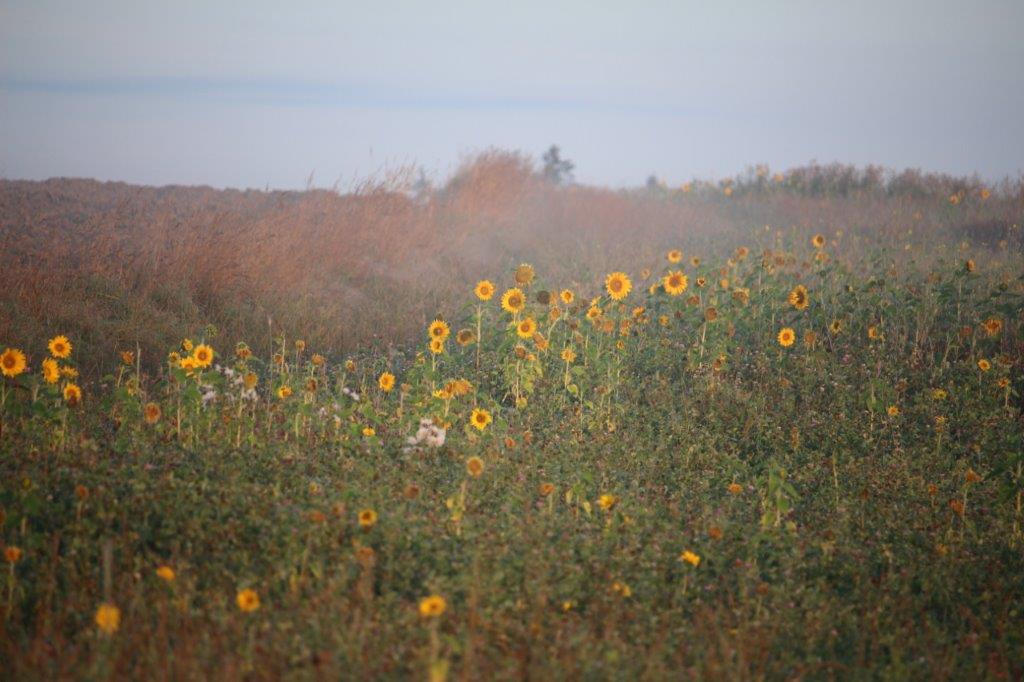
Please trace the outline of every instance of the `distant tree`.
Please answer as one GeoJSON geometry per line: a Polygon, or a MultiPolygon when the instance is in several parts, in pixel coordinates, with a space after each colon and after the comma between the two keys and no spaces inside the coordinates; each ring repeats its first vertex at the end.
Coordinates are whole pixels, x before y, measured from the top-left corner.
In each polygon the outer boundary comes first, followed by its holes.
{"type": "Polygon", "coordinates": [[[646,189],[651,192],[656,192],[661,188],[661,184],[658,179],[656,175],[652,174],[653,175],[649,175],[646,181],[646,189]]]}
{"type": "Polygon", "coordinates": [[[561,158],[559,146],[553,144],[543,156],[542,159],[544,163],[543,172],[544,177],[555,184],[570,184],[574,181],[572,173],[575,166],[571,161],[561,158]]]}

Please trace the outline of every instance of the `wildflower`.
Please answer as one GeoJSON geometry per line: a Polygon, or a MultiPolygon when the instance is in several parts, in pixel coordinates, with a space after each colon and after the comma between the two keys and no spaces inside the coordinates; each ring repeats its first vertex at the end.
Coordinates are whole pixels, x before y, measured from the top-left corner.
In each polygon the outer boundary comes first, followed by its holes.
{"type": "Polygon", "coordinates": [[[692,551],[686,550],[680,554],[679,559],[681,561],[688,563],[693,567],[697,567],[701,561],[701,557],[692,551]]]}
{"type": "Polygon", "coordinates": [[[282,385],[277,392],[278,397],[283,400],[289,398],[293,393],[292,388],[286,385],[282,385]]]}
{"type": "Polygon", "coordinates": [[[376,523],[378,519],[377,513],[372,509],[367,508],[362,510],[358,513],[358,522],[360,526],[365,529],[372,528],[376,523]]]}
{"type": "Polygon", "coordinates": [[[250,588],[246,588],[238,591],[236,595],[236,603],[238,608],[244,612],[253,612],[260,608],[260,600],[256,591],[250,588]]]}
{"type": "Polygon", "coordinates": [[[899,407],[895,405],[890,405],[887,409],[887,414],[891,417],[895,417],[899,415],[901,411],[899,407]]]}
{"type": "Polygon", "coordinates": [[[449,337],[450,333],[449,325],[441,319],[436,319],[428,326],[428,335],[432,341],[435,340],[445,341],[449,337]]]}
{"type": "Polygon", "coordinates": [[[798,285],[788,294],[788,303],[798,310],[803,310],[807,308],[809,303],[809,298],[807,289],[802,285],[798,285]]]}
{"type": "Polygon", "coordinates": [[[674,249],[667,252],[666,257],[669,263],[677,264],[682,261],[683,254],[680,250],[674,249]]]}
{"type": "Polygon", "coordinates": [[[572,347],[565,347],[561,353],[561,359],[565,362],[570,364],[575,361],[576,357],[576,353],[572,347]]]}
{"type": "Polygon", "coordinates": [[[381,390],[385,392],[389,392],[393,390],[396,379],[392,373],[385,371],[379,376],[378,385],[381,390]]]}
{"type": "Polygon", "coordinates": [[[155,424],[160,420],[162,413],[160,406],[154,402],[148,402],[143,409],[143,413],[145,422],[150,425],[155,424]]]}
{"type": "Polygon", "coordinates": [[[74,407],[78,405],[82,398],[82,391],[75,383],[67,383],[63,390],[63,396],[66,402],[69,407],[74,407]]]}
{"type": "Polygon", "coordinates": [[[60,377],[60,369],[57,361],[51,358],[47,358],[42,361],[42,372],[45,383],[52,384],[57,383],[60,377]]]}
{"type": "Polygon", "coordinates": [[[487,410],[480,408],[475,408],[472,412],[470,420],[473,426],[482,432],[492,421],[492,418],[490,414],[487,410]]]}
{"type": "Polygon", "coordinates": [[[531,317],[527,317],[517,324],[516,331],[517,335],[521,338],[526,339],[532,338],[537,328],[536,322],[531,317]]]}
{"type": "Polygon", "coordinates": [[[493,283],[488,280],[481,280],[475,285],[474,292],[478,299],[482,301],[487,301],[491,299],[495,291],[495,287],[493,283]]]}
{"type": "Polygon", "coordinates": [[[978,360],[977,365],[979,369],[983,372],[988,372],[991,368],[991,363],[986,359],[983,358],[978,360]]]}
{"type": "Polygon", "coordinates": [[[518,288],[510,288],[502,295],[501,302],[501,307],[510,314],[517,314],[522,311],[525,305],[525,297],[522,291],[518,288]]]}
{"type": "Polygon", "coordinates": [[[823,234],[818,233],[814,235],[811,240],[812,244],[815,248],[820,249],[824,247],[826,240],[823,234]]]}
{"type": "Polygon", "coordinates": [[[163,565],[158,567],[155,572],[158,577],[169,583],[174,581],[176,577],[176,572],[169,566],[163,565]]]}
{"type": "Polygon", "coordinates": [[[421,600],[419,604],[419,612],[422,618],[435,618],[439,617],[445,612],[447,605],[445,599],[438,595],[431,595],[421,600]]]}
{"type": "Polygon", "coordinates": [[[372,437],[376,435],[375,428],[367,426],[362,429],[362,434],[366,437],[372,437]]]}
{"type": "Polygon", "coordinates": [[[73,347],[67,337],[63,335],[58,335],[49,341],[48,348],[53,357],[59,359],[67,359],[71,354],[73,347]]]}
{"type": "Polygon", "coordinates": [[[610,297],[616,301],[624,299],[630,292],[632,288],[632,283],[628,276],[622,272],[612,272],[606,278],[605,283],[605,287],[610,297]]]}
{"type": "Polygon", "coordinates": [[[612,590],[617,593],[624,598],[628,598],[632,596],[632,591],[628,584],[619,581],[615,581],[612,585],[612,590]]]}
{"type": "Polygon", "coordinates": [[[739,495],[743,490],[742,486],[735,482],[731,482],[727,487],[728,492],[734,495],[739,495]]]}
{"type": "Polygon", "coordinates": [[[602,510],[607,511],[612,510],[619,500],[615,495],[609,494],[602,494],[598,500],[598,505],[602,510]]]}
{"type": "Polygon", "coordinates": [[[1001,331],[1003,327],[1003,320],[997,317],[990,317],[983,322],[983,327],[986,333],[990,337],[997,336],[1001,331]]]}
{"type": "Polygon", "coordinates": [[[528,264],[521,264],[516,269],[514,273],[514,279],[517,284],[525,286],[533,282],[535,275],[534,268],[528,264]]]}
{"type": "Polygon", "coordinates": [[[8,348],[0,356],[0,371],[5,376],[13,378],[24,372],[27,366],[26,358],[24,354],[20,349],[8,348]]]}
{"type": "Polygon", "coordinates": [[[444,353],[445,349],[444,341],[438,338],[434,338],[429,341],[428,347],[431,353],[436,355],[444,353]]]}
{"type": "Polygon", "coordinates": [[[484,462],[478,456],[472,456],[466,460],[466,469],[469,474],[474,477],[478,477],[484,472],[484,462]]]}
{"type": "Polygon", "coordinates": [[[103,633],[107,635],[112,635],[119,629],[121,613],[117,606],[109,603],[101,603],[95,614],[94,620],[96,624],[103,633]]]}
{"type": "Polygon", "coordinates": [[[571,305],[575,299],[574,293],[568,289],[563,289],[559,294],[560,300],[566,305],[571,305]]]}
{"type": "Polygon", "coordinates": [[[23,552],[18,546],[9,545],[4,548],[4,559],[10,564],[16,563],[21,559],[23,552]]]}
{"type": "Polygon", "coordinates": [[[688,277],[680,271],[670,271],[663,279],[663,285],[665,292],[672,296],[677,296],[683,293],[688,287],[688,277]]]}
{"type": "Polygon", "coordinates": [[[787,347],[792,346],[795,341],[796,336],[794,330],[788,327],[785,327],[778,332],[777,340],[780,346],[787,347]]]}

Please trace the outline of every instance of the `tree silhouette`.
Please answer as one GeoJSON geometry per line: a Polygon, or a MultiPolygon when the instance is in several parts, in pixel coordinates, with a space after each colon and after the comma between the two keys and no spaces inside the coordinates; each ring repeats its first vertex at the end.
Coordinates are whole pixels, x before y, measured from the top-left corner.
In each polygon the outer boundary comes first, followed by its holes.
{"type": "Polygon", "coordinates": [[[543,172],[544,177],[555,184],[569,184],[573,182],[573,177],[572,173],[575,166],[571,161],[561,158],[559,146],[553,144],[542,157],[544,163],[543,172]]]}

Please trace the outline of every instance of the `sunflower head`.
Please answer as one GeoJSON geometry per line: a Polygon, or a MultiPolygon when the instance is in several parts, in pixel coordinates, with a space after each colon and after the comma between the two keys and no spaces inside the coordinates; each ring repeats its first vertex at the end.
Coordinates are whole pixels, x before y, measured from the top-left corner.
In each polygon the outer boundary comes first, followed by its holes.
{"type": "Polygon", "coordinates": [[[466,346],[472,344],[475,340],[475,333],[469,329],[460,329],[456,335],[456,342],[461,346],[466,346]]]}
{"type": "Polygon", "coordinates": [[[663,286],[666,292],[672,296],[677,296],[683,293],[688,287],[688,279],[687,275],[680,271],[671,271],[663,278],[663,286]]]}
{"type": "Polygon", "coordinates": [[[365,529],[373,527],[377,523],[378,516],[375,510],[368,508],[361,510],[358,514],[358,522],[360,526],[365,529]]]}
{"type": "Polygon", "coordinates": [[[447,323],[440,319],[435,319],[428,327],[428,335],[431,340],[438,340],[443,341],[447,339],[450,334],[450,328],[447,323]]]}
{"type": "Polygon", "coordinates": [[[494,284],[488,280],[481,280],[475,285],[474,292],[478,299],[482,301],[488,301],[493,297],[495,290],[494,284]]]}
{"type": "Polygon", "coordinates": [[[479,430],[482,431],[492,422],[492,418],[489,412],[482,408],[477,408],[472,411],[470,419],[472,425],[479,430]]]}
{"type": "Polygon", "coordinates": [[[212,364],[214,356],[214,351],[209,345],[201,344],[194,348],[192,356],[195,360],[197,367],[206,368],[212,364]]]}
{"type": "Polygon", "coordinates": [[[785,327],[778,332],[777,339],[779,345],[783,347],[791,347],[795,341],[796,337],[794,330],[788,327],[785,327]]]}
{"type": "Polygon", "coordinates": [[[60,377],[60,369],[56,360],[52,358],[48,358],[42,361],[42,373],[45,382],[49,384],[56,384],[60,377]]]}
{"type": "Polygon", "coordinates": [[[69,382],[63,389],[63,396],[66,402],[69,407],[75,407],[80,404],[82,397],[82,391],[78,385],[69,382]]]}
{"type": "Polygon", "coordinates": [[[678,264],[683,259],[683,253],[677,249],[673,249],[667,252],[666,257],[669,263],[678,264]]]}
{"type": "Polygon", "coordinates": [[[394,387],[396,379],[392,373],[388,372],[384,372],[379,376],[378,385],[381,390],[385,392],[390,392],[394,387]]]}
{"type": "Polygon", "coordinates": [[[466,469],[468,474],[473,477],[478,477],[484,472],[484,463],[480,457],[473,456],[466,460],[466,469]]]}
{"type": "Polygon", "coordinates": [[[511,288],[504,293],[501,300],[501,305],[504,310],[512,314],[517,314],[522,311],[525,305],[525,297],[522,291],[518,288],[511,288]]]}
{"type": "Polygon", "coordinates": [[[444,598],[438,595],[431,595],[421,600],[419,604],[419,612],[422,618],[436,618],[442,616],[446,609],[446,602],[444,598]]]}
{"type": "Polygon", "coordinates": [[[802,285],[798,285],[788,294],[788,303],[798,310],[803,310],[807,308],[809,303],[809,297],[807,289],[802,285]]]}
{"type": "Polygon", "coordinates": [[[632,282],[626,273],[620,272],[612,272],[605,278],[605,288],[611,298],[617,301],[622,300],[627,297],[632,288],[632,282]]]}
{"type": "Polygon", "coordinates": [[[537,328],[536,322],[531,317],[527,317],[519,322],[516,327],[517,334],[520,338],[527,339],[532,338],[537,328]]]}
{"type": "Polygon", "coordinates": [[[521,286],[526,286],[532,283],[535,277],[535,272],[533,267],[528,264],[521,264],[516,269],[514,273],[514,279],[516,283],[521,286]]]}
{"type": "Polygon", "coordinates": [[[563,304],[567,305],[571,305],[575,299],[574,293],[568,289],[564,289],[559,293],[559,297],[563,304]]]}
{"type": "Polygon", "coordinates": [[[811,241],[813,246],[818,249],[823,248],[825,245],[826,240],[823,234],[814,234],[811,241]]]}
{"type": "Polygon", "coordinates": [[[72,345],[66,336],[62,335],[58,335],[49,341],[48,348],[52,356],[59,359],[66,359],[71,355],[72,349],[72,345]]]}

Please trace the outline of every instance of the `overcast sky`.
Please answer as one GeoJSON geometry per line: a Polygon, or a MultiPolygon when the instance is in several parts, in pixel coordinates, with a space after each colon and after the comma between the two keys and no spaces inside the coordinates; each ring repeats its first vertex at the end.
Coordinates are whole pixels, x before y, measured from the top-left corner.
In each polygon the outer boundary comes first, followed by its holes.
{"type": "Polygon", "coordinates": [[[537,157],[553,142],[576,164],[578,181],[619,186],[640,184],[652,173],[671,183],[731,175],[761,161],[781,170],[813,159],[970,173],[992,180],[1024,171],[1024,3],[1020,0],[777,0],[674,2],[349,2],[78,0],[0,0],[0,177],[40,179],[55,176],[91,177],[149,184],[207,184],[219,187],[302,188],[310,175],[323,187],[415,162],[443,177],[468,153],[492,147],[521,150],[537,157]]]}

